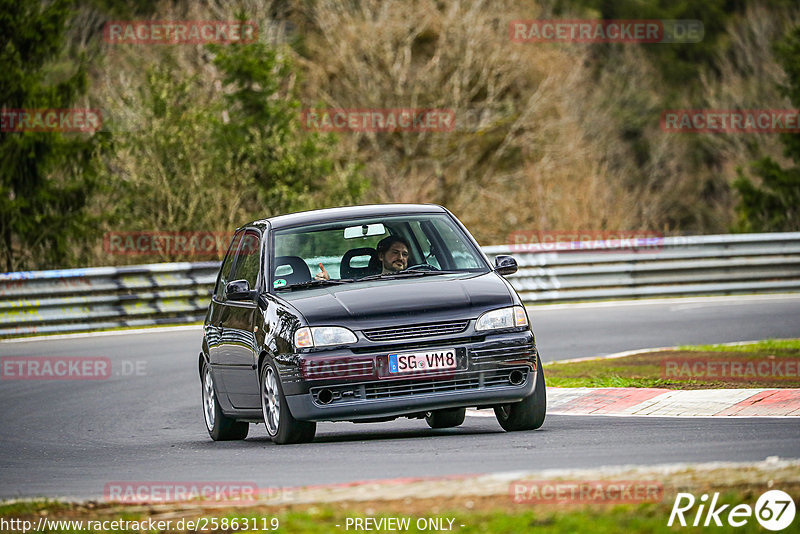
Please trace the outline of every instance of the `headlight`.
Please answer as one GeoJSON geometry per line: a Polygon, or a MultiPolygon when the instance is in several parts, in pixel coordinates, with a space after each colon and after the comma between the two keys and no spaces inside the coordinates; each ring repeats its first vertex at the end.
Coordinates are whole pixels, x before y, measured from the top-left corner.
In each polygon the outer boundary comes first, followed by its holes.
{"type": "Polygon", "coordinates": [[[476,331],[482,331],[504,329],[528,326],[528,321],[526,313],[523,307],[519,306],[504,308],[487,312],[481,315],[476,322],[476,331]]]}
{"type": "Polygon", "coordinates": [[[354,343],[358,340],[353,332],[346,328],[340,327],[302,327],[295,332],[294,337],[294,343],[296,348],[305,348],[338,345],[354,343]]]}

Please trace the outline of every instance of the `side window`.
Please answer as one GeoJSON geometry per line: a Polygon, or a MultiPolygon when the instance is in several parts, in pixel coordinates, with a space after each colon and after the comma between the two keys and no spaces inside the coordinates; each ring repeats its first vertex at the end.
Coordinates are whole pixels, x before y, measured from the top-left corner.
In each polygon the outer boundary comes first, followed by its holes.
{"type": "Polygon", "coordinates": [[[217,285],[214,292],[214,296],[219,300],[224,299],[225,287],[227,283],[231,280],[230,275],[231,270],[238,246],[242,236],[243,232],[237,232],[234,236],[225,258],[224,259],[220,270],[220,274],[217,285]]]}
{"type": "Polygon", "coordinates": [[[252,290],[256,287],[257,280],[260,267],[259,234],[252,230],[247,230],[243,237],[237,255],[237,260],[234,267],[234,271],[230,279],[233,280],[238,280],[242,279],[247,280],[252,290]]]}

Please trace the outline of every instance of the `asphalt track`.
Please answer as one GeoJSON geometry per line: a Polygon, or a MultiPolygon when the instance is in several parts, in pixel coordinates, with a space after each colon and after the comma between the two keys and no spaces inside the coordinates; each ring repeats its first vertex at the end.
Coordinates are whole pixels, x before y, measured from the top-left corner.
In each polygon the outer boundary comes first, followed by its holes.
{"type": "MultiPolygon", "coordinates": [[[[767,457],[800,458],[800,424],[794,419],[723,418],[640,418],[550,415],[540,431],[505,434],[492,417],[469,417],[461,428],[433,431],[422,421],[399,420],[380,424],[321,423],[313,444],[277,447],[268,440],[262,425],[251,425],[250,437],[244,442],[213,443],[207,436],[202,419],[196,361],[202,331],[197,328],[0,343],[0,356],[100,356],[112,359],[112,377],[102,381],[0,381],[0,498],[36,496],[102,499],[105,484],[116,481],[233,481],[253,483],[264,489],[384,478],[472,474],[552,468],[575,468],[614,465],[717,461],[758,461],[767,457]]],[[[753,339],[800,337],[800,295],[670,300],[530,308],[535,332],[545,361],[605,354],[644,347],[740,341],[753,339]]]]}

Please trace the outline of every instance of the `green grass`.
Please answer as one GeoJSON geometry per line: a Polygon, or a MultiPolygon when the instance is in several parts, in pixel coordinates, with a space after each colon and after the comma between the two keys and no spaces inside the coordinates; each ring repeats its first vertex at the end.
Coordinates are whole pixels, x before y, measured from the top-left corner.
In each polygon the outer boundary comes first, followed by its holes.
{"type": "Polygon", "coordinates": [[[781,376],[749,377],[744,379],[727,376],[701,377],[689,378],[670,375],[664,371],[667,362],[680,363],[695,360],[720,360],[746,363],[751,362],[789,360],[800,361],[800,339],[786,340],[765,340],[754,343],[735,345],[716,345],[682,346],[674,350],[636,354],[620,358],[598,359],[568,363],[552,363],[545,366],[546,385],[557,387],[636,387],[680,389],[731,388],[800,388],[800,376],[792,376],[785,372],[781,376]]]}
{"type": "MultiPolygon", "coordinates": [[[[311,506],[297,510],[245,509],[220,511],[204,510],[201,516],[207,519],[216,518],[220,527],[222,517],[229,520],[229,528],[208,528],[203,532],[269,532],[262,528],[264,517],[269,527],[271,518],[277,518],[279,523],[278,532],[294,534],[310,534],[355,531],[353,527],[345,528],[347,518],[409,518],[409,528],[405,532],[434,532],[438,531],[418,529],[416,523],[419,518],[453,518],[453,532],[468,534],[478,533],[513,534],[523,532],[560,533],[590,532],[599,534],[625,532],[667,533],[675,531],[676,527],[666,527],[675,496],[668,495],[659,503],[582,506],[513,504],[507,495],[496,496],[493,507],[479,510],[434,510],[435,501],[403,501],[405,507],[412,506],[415,510],[403,509],[397,500],[380,507],[384,510],[374,510],[375,503],[353,507],[311,506]],[[257,518],[258,529],[243,529],[241,521],[236,529],[230,528],[230,520],[248,518],[250,527],[257,518]]],[[[54,520],[65,519],[91,521],[127,518],[131,520],[160,519],[151,512],[125,513],[123,509],[93,511],[82,505],[64,505],[59,507],[48,501],[42,509],[39,502],[22,506],[18,504],[0,505],[0,516],[6,519],[25,518],[36,522],[39,515],[31,512],[47,509],[49,517],[54,520]]],[[[743,488],[736,491],[726,491],[722,497],[720,504],[728,503],[732,505],[743,503],[753,506],[760,492],[743,488]]],[[[747,525],[734,530],[741,533],[762,532],[755,518],[749,518],[747,525]]],[[[193,520],[198,516],[194,514],[184,517],[174,512],[163,516],[172,520],[173,528],[167,532],[187,532],[173,529],[179,519],[193,520]]],[[[101,533],[95,529],[57,529],[44,532],[78,534],[101,533]]],[[[681,531],[696,532],[703,529],[677,528],[681,531]]],[[[103,532],[134,532],[131,530],[112,530],[103,532]]],[[[717,530],[728,531],[727,525],[717,530]]]]}
{"type": "Polygon", "coordinates": [[[735,345],[725,344],[703,345],[686,345],[677,347],[679,350],[694,351],[727,352],[734,350],[737,352],[759,352],[779,350],[779,351],[788,350],[800,350],[800,339],[782,339],[778,340],[764,340],[751,343],[740,343],[735,345]]]}
{"type": "Polygon", "coordinates": [[[0,504],[0,516],[5,517],[14,517],[36,515],[43,511],[52,512],[60,512],[72,510],[74,506],[70,504],[52,500],[45,499],[31,501],[27,500],[8,503],[0,504]]]}

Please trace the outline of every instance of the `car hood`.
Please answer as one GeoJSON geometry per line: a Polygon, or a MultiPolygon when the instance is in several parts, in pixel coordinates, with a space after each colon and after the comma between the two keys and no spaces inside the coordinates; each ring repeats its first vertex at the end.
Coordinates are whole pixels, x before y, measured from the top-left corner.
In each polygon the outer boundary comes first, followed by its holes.
{"type": "Polygon", "coordinates": [[[515,302],[505,281],[494,272],[474,274],[439,275],[415,278],[361,282],[279,293],[281,297],[297,309],[307,320],[309,325],[342,325],[357,329],[386,325],[473,318],[485,311],[511,305],[515,302]]]}

